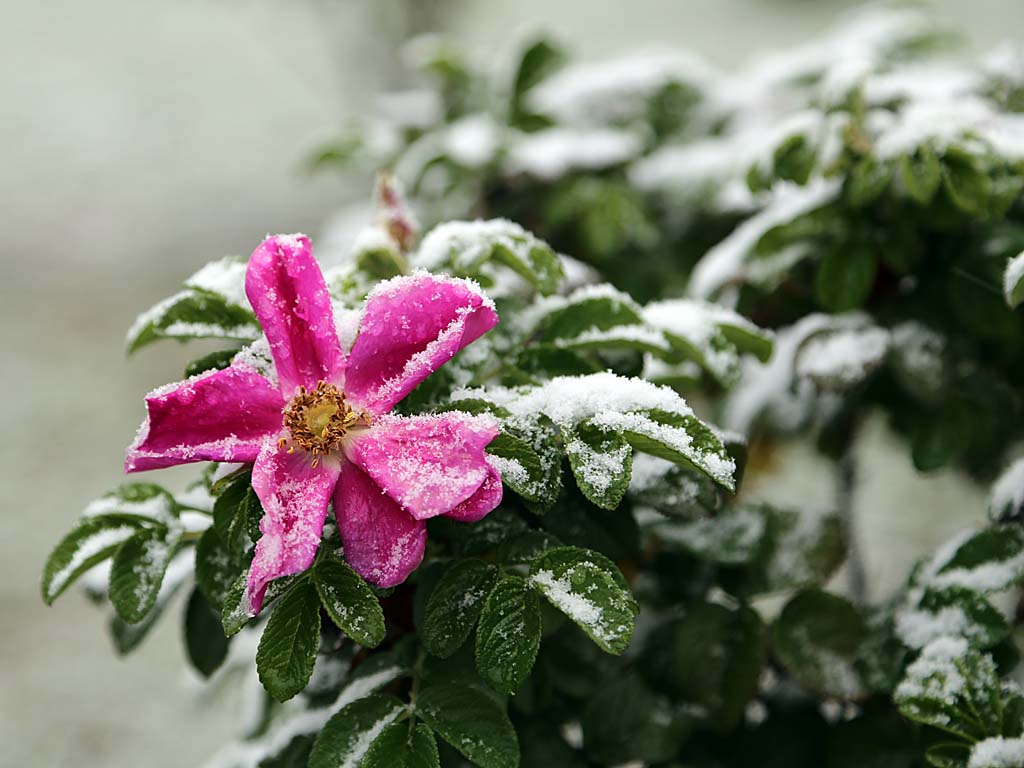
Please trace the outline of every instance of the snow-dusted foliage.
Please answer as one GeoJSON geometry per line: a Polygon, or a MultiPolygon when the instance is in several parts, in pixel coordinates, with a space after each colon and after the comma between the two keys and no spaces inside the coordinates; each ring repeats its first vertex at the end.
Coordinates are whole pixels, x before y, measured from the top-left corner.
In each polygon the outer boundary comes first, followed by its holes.
{"type": "Polygon", "coordinates": [[[312,252],[305,236],[272,236],[249,259],[216,260],[139,318],[128,335],[129,350],[162,340],[217,339],[223,348],[189,364],[183,381],[149,393],[146,420],[128,451],[127,470],[207,462],[186,494],[134,482],[93,501],[47,562],[41,592],[52,603],[76,580],[111,607],[111,633],[120,652],[131,651],[180,592],[189,662],[214,685],[244,684],[248,713],[242,738],[212,757],[210,768],[695,766],[1004,768],[1023,765],[1024,697],[1017,687],[1014,598],[1024,582],[1024,459],[1024,323],[1024,54],[1008,46],[975,60],[947,57],[944,36],[921,11],[872,8],[810,42],[723,72],[687,52],[660,49],[579,65],[546,39],[528,44],[514,68],[478,69],[442,38],[418,39],[408,53],[419,69],[416,87],[379,98],[375,115],[317,156],[321,168],[340,162],[383,167],[374,204],[339,213],[312,252]],[[871,594],[857,546],[858,432],[868,414],[883,412],[922,473],[948,466],[992,487],[986,524],[959,534],[915,565],[895,595],[871,594]],[[773,504],[761,490],[788,440],[812,442],[834,469],[835,504],[773,504]]]}

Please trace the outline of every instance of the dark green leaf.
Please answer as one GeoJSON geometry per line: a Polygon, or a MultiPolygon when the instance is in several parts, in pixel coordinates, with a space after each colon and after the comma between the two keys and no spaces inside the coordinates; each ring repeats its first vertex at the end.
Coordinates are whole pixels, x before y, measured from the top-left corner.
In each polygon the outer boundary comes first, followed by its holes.
{"type": "Polygon", "coordinates": [[[629,644],[633,631],[637,606],[620,571],[605,558],[597,553],[573,547],[562,547],[549,550],[536,559],[531,568],[529,580],[532,586],[543,594],[552,604],[584,630],[596,644],[608,653],[621,654],[629,644]]]}
{"type": "Polygon", "coordinates": [[[257,672],[264,687],[276,700],[283,701],[291,698],[304,689],[312,673],[320,638],[320,599],[314,586],[304,579],[296,584],[277,604],[267,623],[260,640],[256,657],[257,672]]]}
{"type": "MultiPolygon", "coordinates": [[[[378,694],[374,694],[348,704],[330,718],[317,737],[310,755],[309,768],[337,768],[348,766],[365,768],[383,763],[363,763],[374,743],[388,727],[407,712],[405,705],[395,697],[378,694]]],[[[396,767],[403,764],[395,763],[396,767]]]]}
{"type": "Polygon", "coordinates": [[[453,654],[463,643],[476,623],[488,594],[496,578],[496,568],[477,559],[466,559],[458,561],[448,569],[434,588],[426,604],[422,634],[423,645],[431,654],[441,657],[447,657],[453,654]]]}
{"type": "Polygon", "coordinates": [[[578,486],[586,498],[596,505],[605,509],[617,509],[629,486],[632,466],[632,449],[629,443],[619,434],[601,429],[585,422],[563,434],[565,450],[578,486]]]}
{"type": "Polygon", "coordinates": [[[358,768],[441,768],[435,736],[429,727],[421,723],[416,725],[411,731],[405,723],[392,723],[371,744],[364,757],[358,764],[358,768]]]}
{"type": "Polygon", "coordinates": [[[496,690],[506,693],[515,693],[529,674],[535,661],[541,638],[541,614],[537,597],[526,580],[518,576],[508,575],[500,578],[488,596],[480,615],[476,638],[476,667],[482,678],[496,690]]]}
{"type": "Polygon", "coordinates": [[[835,313],[856,309],[864,303],[870,293],[875,277],[877,262],[876,255],[865,248],[858,247],[838,246],[827,252],[819,265],[816,278],[815,290],[818,301],[825,309],[835,313]]]}
{"type": "Polygon", "coordinates": [[[176,537],[163,525],[139,530],[117,550],[112,561],[109,590],[110,601],[122,619],[130,624],[140,622],[155,604],[168,565],[176,549],[176,537]]]}
{"type": "Polygon", "coordinates": [[[856,608],[843,598],[818,590],[806,590],[798,594],[788,603],[775,623],[773,633],[775,651],[780,661],[799,682],[812,690],[841,698],[856,698],[863,694],[863,684],[855,663],[865,632],[864,620],[856,608]]]}
{"type": "Polygon", "coordinates": [[[239,352],[238,348],[227,349],[215,351],[196,359],[189,361],[185,369],[184,374],[186,378],[190,378],[212,370],[221,370],[228,367],[239,352]]]}
{"type": "Polygon", "coordinates": [[[930,204],[936,193],[942,181],[942,167],[934,151],[927,145],[922,145],[914,155],[905,155],[900,158],[900,179],[909,196],[919,204],[923,206],[930,204]]]}
{"type": "Polygon", "coordinates": [[[51,553],[45,564],[41,588],[43,600],[50,604],[68,587],[89,569],[113,555],[121,545],[139,530],[141,522],[99,516],[85,519],[61,540],[51,553]]]}
{"type": "Polygon", "coordinates": [[[365,581],[346,563],[340,557],[324,551],[313,570],[312,578],[326,610],[334,623],[355,641],[366,647],[374,647],[382,641],[386,631],[384,615],[379,602],[365,581]]]}
{"type": "Polygon", "coordinates": [[[184,626],[186,649],[192,665],[204,677],[208,677],[220,667],[227,655],[229,644],[229,640],[224,634],[219,616],[197,588],[193,590],[186,607],[184,626]]]}
{"type": "Polygon", "coordinates": [[[519,764],[519,748],[516,732],[503,709],[492,699],[478,689],[451,685],[437,685],[426,688],[420,692],[416,701],[416,712],[432,729],[467,758],[482,768],[516,768],[519,764]]]}

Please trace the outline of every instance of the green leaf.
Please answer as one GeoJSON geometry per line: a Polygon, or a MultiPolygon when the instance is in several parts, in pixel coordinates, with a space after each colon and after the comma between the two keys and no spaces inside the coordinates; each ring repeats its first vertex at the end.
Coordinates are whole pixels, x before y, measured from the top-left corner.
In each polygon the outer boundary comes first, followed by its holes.
{"type": "Polygon", "coordinates": [[[917,722],[937,728],[971,741],[1002,735],[1002,707],[999,676],[992,658],[968,647],[965,639],[945,637],[930,643],[907,669],[905,677],[896,690],[894,700],[903,715],[917,722]]]}
{"type": "Polygon", "coordinates": [[[211,605],[222,608],[234,583],[246,570],[245,564],[240,558],[234,557],[226,545],[222,541],[213,527],[203,532],[196,546],[196,554],[195,575],[197,584],[204,596],[211,605]]]}
{"type": "Polygon", "coordinates": [[[962,588],[981,594],[1003,591],[1024,580],[1024,530],[1018,525],[1009,524],[992,526],[967,536],[954,548],[945,547],[917,573],[915,583],[936,589],[953,588],[962,588]]]}
{"type": "Polygon", "coordinates": [[[881,162],[870,156],[863,158],[852,167],[846,180],[845,191],[847,202],[854,207],[862,207],[876,201],[887,189],[893,177],[893,167],[887,162],[881,162]]]}
{"type": "Polygon", "coordinates": [[[384,615],[378,600],[364,580],[346,563],[339,556],[324,552],[314,568],[311,576],[330,619],[351,638],[365,647],[374,647],[382,641],[386,631],[384,615]]]}
{"type": "Polygon", "coordinates": [[[185,378],[190,378],[214,370],[221,370],[228,367],[240,350],[237,348],[229,348],[231,349],[218,350],[188,362],[185,369],[184,374],[185,378]]]}
{"type": "Polygon", "coordinates": [[[915,468],[922,472],[934,471],[948,465],[961,456],[967,447],[972,425],[972,416],[965,404],[956,399],[943,402],[941,406],[930,410],[927,418],[918,420],[915,424],[911,436],[911,454],[915,468]]]}
{"type": "Polygon", "coordinates": [[[528,501],[549,507],[557,497],[559,486],[557,482],[553,483],[549,463],[544,462],[533,447],[525,440],[503,430],[487,447],[487,452],[502,475],[502,481],[510,489],[528,501]]]}
{"type": "Polygon", "coordinates": [[[1004,274],[1003,292],[1007,305],[1014,310],[1024,301],[1024,252],[1008,260],[1004,274]]]}
{"type": "Polygon", "coordinates": [[[477,669],[483,679],[496,690],[505,693],[515,693],[529,674],[535,661],[541,638],[541,614],[538,599],[525,579],[513,574],[500,578],[489,594],[481,612],[477,631],[475,652],[477,669]]]}
{"type": "Polygon", "coordinates": [[[863,247],[852,247],[847,243],[827,251],[819,266],[816,277],[815,290],[818,303],[830,312],[839,313],[858,308],[866,301],[874,283],[877,261],[875,254],[863,247]]]}
{"type": "Polygon", "coordinates": [[[480,768],[516,768],[519,764],[519,747],[516,733],[504,710],[488,695],[474,688],[452,685],[436,685],[421,690],[415,703],[417,715],[447,742],[480,768]]]}
{"type": "Polygon", "coordinates": [[[742,505],[734,505],[716,517],[687,521],[668,521],[654,525],[652,530],[659,539],[669,545],[677,545],[694,555],[706,560],[727,565],[743,565],[749,563],[761,553],[767,524],[765,516],[758,508],[742,505]]]}
{"type": "Polygon", "coordinates": [[[246,262],[233,256],[211,263],[188,279],[183,289],[139,316],[127,334],[127,348],[129,353],[160,339],[185,340],[207,338],[253,341],[260,337],[259,326],[242,292],[246,262]]]}
{"type": "Polygon", "coordinates": [[[617,509],[629,486],[632,467],[632,447],[621,435],[596,427],[586,422],[563,434],[563,441],[573,474],[582,493],[594,504],[605,509],[617,509]]]}
{"type": "Polygon", "coordinates": [[[621,573],[611,562],[597,553],[573,547],[562,547],[549,550],[536,559],[531,567],[529,583],[539,591],[558,609],[577,624],[600,647],[608,653],[621,654],[627,648],[632,637],[637,606],[621,573]]]}
{"type": "Polygon", "coordinates": [[[485,287],[494,283],[494,266],[499,265],[513,271],[544,295],[550,295],[556,291],[564,276],[561,262],[555,252],[545,243],[517,224],[503,219],[494,219],[487,221],[463,222],[447,222],[436,227],[425,236],[418,251],[410,257],[412,266],[480,280],[485,287]]]}
{"type": "Polygon", "coordinates": [[[602,685],[588,701],[582,720],[585,750],[603,765],[620,765],[635,761],[646,763],[661,763],[675,754],[686,732],[686,719],[672,709],[668,701],[653,692],[635,675],[628,675],[617,680],[602,685]]]}
{"type": "Polygon", "coordinates": [[[942,185],[946,194],[955,207],[968,216],[985,218],[992,213],[991,208],[993,201],[993,180],[975,157],[967,151],[954,147],[949,147],[943,157],[942,174],[942,185]]]}
{"type": "Polygon", "coordinates": [[[119,616],[129,624],[140,622],[155,604],[168,565],[176,549],[177,533],[170,531],[165,525],[139,530],[121,546],[114,555],[110,574],[109,597],[119,616]]]}
{"type": "Polygon", "coordinates": [[[43,600],[49,605],[85,572],[113,555],[121,545],[139,530],[141,522],[99,516],[84,519],[58,543],[48,558],[44,568],[41,588],[43,600]]]}
{"type": "Polygon", "coordinates": [[[764,533],[756,555],[749,563],[723,570],[720,577],[724,588],[734,594],[748,596],[825,583],[846,558],[848,532],[844,522],[837,512],[819,510],[809,507],[798,509],[787,509],[765,504],[743,505],[747,511],[761,516],[764,520],[764,533]]]}
{"type": "Polygon", "coordinates": [[[338,768],[350,766],[354,768],[370,768],[374,763],[364,763],[369,751],[390,725],[395,722],[408,711],[402,702],[391,696],[374,694],[353,702],[342,708],[328,720],[315,740],[309,759],[309,768],[338,768]]]}
{"type": "Polygon", "coordinates": [[[1003,615],[980,594],[971,590],[957,587],[940,589],[926,589],[916,605],[904,607],[896,616],[897,633],[904,644],[913,649],[919,649],[941,636],[954,635],[966,638],[975,646],[982,649],[994,647],[1010,635],[1011,629],[1003,615]]]}
{"type": "Polygon", "coordinates": [[[411,731],[404,723],[392,723],[371,744],[364,757],[358,764],[359,768],[440,768],[440,760],[435,737],[429,727],[421,723],[417,724],[411,731]]]}
{"type": "Polygon", "coordinates": [[[900,179],[909,196],[920,205],[926,206],[932,201],[942,181],[942,167],[933,149],[927,145],[922,145],[914,154],[901,156],[899,162],[900,179]]]}
{"type": "Polygon", "coordinates": [[[465,641],[480,615],[485,600],[495,580],[497,571],[494,566],[475,559],[464,559],[457,562],[448,569],[436,585],[427,602],[425,609],[422,636],[424,646],[430,654],[444,658],[452,655],[465,641]]]}
{"type": "Polygon", "coordinates": [[[251,472],[245,472],[230,481],[216,499],[213,508],[213,528],[235,556],[239,556],[249,550],[260,537],[259,524],[263,514],[262,506],[251,484],[251,472]]]}
{"type": "Polygon", "coordinates": [[[170,525],[179,514],[178,506],[173,497],[167,490],[158,485],[150,483],[126,483],[90,503],[82,515],[86,518],[101,516],[108,520],[121,519],[129,523],[159,524],[170,525]]]}
{"type": "Polygon", "coordinates": [[[859,697],[863,692],[863,684],[859,673],[854,664],[865,633],[864,619],[856,608],[843,598],[818,590],[807,590],[797,594],[785,607],[773,627],[774,648],[779,659],[789,672],[802,684],[810,689],[824,694],[847,699],[859,697]]]}
{"type": "Polygon", "coordinates": [[[196,670],[204,677],[209,677],[220,667],[227,655],[230,640],[224,635],[218,614],[207,601],[198,589],[193,589],[186,607],[184,626],[185,643],[189,659],[196,670]]]}
{"type": "MultiPolygon", "coordinates": [[[[635,341],[640,348],[661,352],[667,351],[667,347],[660,334],[647,326],[642,317],[640,306],[628,295],[608,285],[597,285],[578,289],[567,297],[547,300],[551,308],[538,319],[533,333],[537,341],[563,349],[600,347],[610,340],[613,347],[623,345],[615,343],[615,330],[623,328],[630,329],[636,333],[622,337],[626,342],[635,341]]],[[[627,349],[635,345],[626,344],[627,349]]]]}
{"type": "Polygon", "coordinates": [[[509,114],[509,125],[527,129],[535,124],[539,117],[533,114],[525,107],[524,98],[526,93],[557,69],[562,66],[566,59],[564,52],[546,39],[539,39],[525,48],[522,55],[513,81],[509,114]]]}
{"type": "Polygon", "coordinates": [[[927,764],[936,768],[967,768],[967,764],[970,757],[971,747],[967,744],[950,742],[932,745],[926,752],[925,757],[927,764]]]}
{"type": "Polygon", "coordinates": [[[681,617],[657,627],[649,636],[639,660],[648,682],[655,688],[678,700],[693,702],[703,708],[709,721],[716,730],[727,732],[735,728],[749,702],[757,692],[762,669],[767,660],[767,631],[756,611],[744,606],[734,610],[717,604],[700,602],[686,607],[681,617]]]}
{"type": "Polygon", "coordinates": [[[275,608],[267,623],[260,640],[256,657],[257,672],[264,687],[276,700],[283,701],[291,698],[304,689],[312,673],[319,643],[320,631],[320,599],[316,590],[308,581],[302,580],[287,592],[275,608]]]}
{"type": "Polygon", "coordinates": [[[127,623],[115,612],[111,614],[108,625],[109,631],[116,650],[120,654],[125,655],[136,649],[142,642],[159,619],[166,605],[173,599],[184,583],[184,575],[180,576],[172,582],[168,582],[169,574],[165,580],[154,606],[140,622],[132,624],[127,623]]]}
{"type": "Polygon", "coordinates": [[[251,617],[248,611],[248,601],[246,596],[247,588],[247,571],[240,574],[230,586],[224,595],[222,606],[222,625],[225,636],[230,637],[238,633],[248,622],[251,617]]]}

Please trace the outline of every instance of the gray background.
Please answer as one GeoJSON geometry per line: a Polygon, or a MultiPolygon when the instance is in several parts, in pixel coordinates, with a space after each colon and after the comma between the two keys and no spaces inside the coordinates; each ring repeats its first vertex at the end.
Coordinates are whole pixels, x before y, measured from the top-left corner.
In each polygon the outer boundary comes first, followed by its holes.
{"type": "MultiPolygon", "coordinates": [[[[176,614],[163,623],[133,657],[117,659],[106,639],[103,616],[75,592],[47,610],[38,597],[38,578],[45,555],[87,501],[119,482],[121,453],[142,416],[142,393],[179,376],[188,352],[175,346],[157,346],[125,362],[121,339],[136,313],[169,294],[199,265],[227,253],[248,253],[267,231],[314,231],[339,204],[368,195],[368,180],[304,175],[303,155],[346,117],[368,108],[370,93],[400,82],[396,43],[429,19],[495,65],[529,31],[550,30],[587,58],[653,42],[690,46],[721,65],[812,36],[854,3],[782,0],[689,0],[449,2],[435,15],[421,3],[240,0],[33,0],[0,2],[0,331],[3,351],[0,549],[0,766],[162,767],[198,765],[232,734],[238,702],[229,695],[204,694],[185,670],[176,614]]],[[[951,473],[915,478],[905,455],[876,421],[861,446],[866,481],[856,497],[872,590],[879,595],[904,573],[909,560],[982,512],[984,495],[951,473]]],[[[981,49],[1022,27],[1024,5],[1017,0],[947,0],[932,5],[938,15],[981,49]]],[[[827,473],[806,450],[793,446],[777,463],[798,469],[760,484],[772,496],[829,501],[827,473]]]]}

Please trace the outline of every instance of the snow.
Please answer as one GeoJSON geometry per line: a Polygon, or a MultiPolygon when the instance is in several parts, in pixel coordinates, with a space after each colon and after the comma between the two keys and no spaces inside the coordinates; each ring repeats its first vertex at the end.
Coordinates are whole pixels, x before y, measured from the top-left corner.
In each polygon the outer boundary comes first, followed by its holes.
{"type": "Polygon", "coordinates": [[[1014,738],[994,737],[978,742],[973,746],[967,768],[1021,768],[1024,764],[1024,738],[1014,738]]]}
{"type": "Polygon", "coordinates": [[[1024,277],[1024,253],[1022,253],[1008,260],[1004,273],[1003,290],[1007,303],[1014,307],[1013,295],[1016,290],[1018,285],[1024,277]]]}
{"type": "Polygon", "coordinates": [[[398,252],[398,245],[385,227],[378,225],[361,228],[351,246],[352,254],[357,255],[364,253],[382,251],[394,254],[398,252]]]}
{"type": "Polygon", "coordinates": [[[271,726],[267,734],[255,740],[230,745],[217,754],[206,764],[205,768],[255,768],[266,758],[281,752],[294,737],[318,732],[331,717],[347,705],[365,697],[403,674],[402,668],[395,666],[385,668],[374,673],[353,679],[341,692],[333,704],[329,706],[297,711],[276,720],[271,726]]]}
{"type": "Polygon", "coordinates": [[[577,125],[605,124],[629,119],[642,110],[648,99],[669,84],[681,83],[702,91],[717,78],[717,74],[707,63],[688,52],[652,49],[597,63],[586,63],[567,67],[546,79],[527,94],[527,104],[534,110],[551,116],[563,123],[577,125]]]}
{"type": "Polygon", "coordinates": [[[899,610],[895,618],[895,631],[900,640],[910,649],[920,649],[937,639],[944,637],[961,637],[970,640],[977,639],[976,635],[985,631],[972,621],[959,606],[948,606],[934,612],[918,608],[899,610]]]}
{"type": "Polygon", "coordinates": [[[500,146],[501,138],[501,127],[489,114],[480,113],[465,116],[452,123],[447,129],[442,142],[443,149],[448,156],[457,163],[468,168],[480,168],[493,160],[500,146]]]}
{"type": "Polygon", "coordinates": [[[558,579],[551,570],[540,570],[530,575],[530,582],[539,587],[548,598],[567,616],[577,623],[588,628],[592,634],[607,643],[613,642],[620,634],[617,630],[606,626],[603,613],[599,606],[573,590],[571,578],[574,574],[574,569],[570,568],[558,579]]]}
{"type": "Polygon", "coordinates": [[[670,448],[710,474],[718,482],[731,487],[735,463],[725,452],[707,451],[693,444],[693,439],[684,427],[675,427],[655,422],[646,412],[663,411],[679,417],[694,417],[691,409],[681,397],[672,390],[640,379],[633,379],[606,372],[581,376],[558,376],[539,386],[512,389],[500,387],[484,390],[456,390],[452,395],[453,400],[481,398],[493,401],[510,411],[514,421],[520,422],[527,430],[538,415],[545,415],[561,428],[568,430],[585,421],[607,431],[636,433],[670,448]]]}
{"type": "Polygon", "coordinates": [[[1019,458],[1002,472],[995,482],[992,487],[989,504],[989,508],[993,517],[998,517],[1008,513],[1012,514],[1024,506],[1024,458],[1019,458]]]}
{"type": "Polygon", "coordinates": [[[825,333],[811,338],[804,344],[797,357],[797,372],[799,376],[810,378],[822,386],[848,387],[860,382],[883,361],[889,348],[890,335],[887,330],[875,327],[841,330],[834,333],[825,333]]]}
{"type": "Polygon", "coordinates": [[[230,304],[248,309],[250,305],[245,292],[245,276],[248,262],[237,257],[229,256],[216,261],[209,263],[203,267],[185,282],[185,286],[202,290],[216,294],[222,297],[230,304]]]}
{"type": "Polygon", "coordinates": [[[156,493],[148,498],[140,499],[130,499],[115,491],[107,494],[89,503],[81,514],[85,518],[114,513],[134,515],[166,523],[170,521],[173,516],[171,500],[163,493],[156,493]]]}
{"type": "MultiPolygon", "coordinates": [[[[957,637],[942,637],[929,643],[914,662],[908,666],[904,678],[895,691],[894,698],[901,708],[912,706],[911,702],[916,699],[923,699],[940,702],[951,707],[956,705],[967,684],[956,662],[968,652],[968,644],[966,639],[957,637]]],[[[992,665],[991,659],[983,657],[983,664],[992,665]]]]}
{"type": "Polygon", "coordinates": [[[576,129],[561,127],[554,127],[545,130],[519,135],[511,142],[505,169],[511,173],[525,173],[547,181],[554,181],[572,171],[583,170],[598,170],[621,164],[637,156],[642,151],[642,143],[638,137],[624,131],[609,129],[576,129]]]}
{"type": "Polygon", "coordinates": [[[952,568],[948,567],[962,546],[978,533],[974,530],[967,529],[944,543],[922,567],[916,578],[916,583],[922,587],[930,587],[938,589],[958,587],[981,593],[1000,591],[1008,588],[1019,581],[1024,571],[1024,549],[1001,560],[988,560],[973,566],[952,568]]]}
{"type": "Polygon", "coordinates": [[[129,538],[139,530],[135,526],[126,525],[101,529],[92,535],[79,541],[77,547],[68,561],[61,569],[54,573],[47,585],[47,596],[50,600],[54,599],[77,569],[81,567],[88,559],[97,555],[106,549],[120,544],[129,538]]]}
{"type": "Polygon", "coordinates": [[[497,246],[506,247],[529,264],[529,251],[535,247],[546,247],[536,237],[519,225],[506,219],[451,221],[436,226],[425,236],[418,250],[409,258],[414,267],[431,271],[445,270],[449,265],[457,271],[464,271],[475,266],[497,246]]]}
{"type": "Polygon", "coordinates": [[[838,179],[814,178],[805,187],[786,182],[779,182],[772,188],[768,202],[760,211],[743,222],[727,237],[707,252],[694,269],[689,286],[689,294],[696,298],[707,298],[727,284],[744,279],[747,270],[746,261],[762,237],[773,228],[792,221],[831,202],[839,192],[842,182],[838,179]]]}
{"type": "Polygon", "coordinates": [[[576,459],[573,469],[574,473],[581,481],[594,489],[597,494],[604,494],[622,473],[633,450],[628,443],[617,446],[614,450],[605,452],[597,451],[580,439],[571,439],[565,445],[566,451],[576,459]]]}

